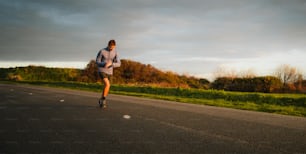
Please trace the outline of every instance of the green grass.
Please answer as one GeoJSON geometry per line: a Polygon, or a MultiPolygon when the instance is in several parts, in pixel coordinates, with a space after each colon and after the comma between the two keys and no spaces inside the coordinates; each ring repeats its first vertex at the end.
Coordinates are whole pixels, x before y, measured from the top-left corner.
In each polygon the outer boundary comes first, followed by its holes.
{"type": "Polygon", "coordinates": [[[157,95],[140,93],[126,92],[114,91],[116,92],[111,92],[115,94],[134,96],[150,98],[174,101],[185,103],[188,103],[197,104],[215,106],[220,107],[224,107],[238,109],[256,111],[281,114],[287,115],[302,116],[306,117],[306,107],[294,106],[292,105],[288,106],[278,105],[263,103],[245,102],[237,101],[227,101],[223,99],[203,99],[191,98],[175,96],[171,96],[157,95]]]}
{"type": "MultiPolygon", "coordinates": [[[[223,107],[239,109],[273,113],[288,115],[301,116],[306,117],[306,94],[276,94],[256,93],[236,92],[232,92],[212,90],[187,89],[177,88],[162,88],[158,87],[136,86],[116,85],[112,85],[110,93],[115,94],[150,98],[174,101],[185,103],[189,103],[223,107]]],[[[92,91],[97,92],[101,92],[103,86],[99,83],[90,83],[68,82],[16,82],[19,83],[56,87],[67,88],[81,90],[92,91]]]]}

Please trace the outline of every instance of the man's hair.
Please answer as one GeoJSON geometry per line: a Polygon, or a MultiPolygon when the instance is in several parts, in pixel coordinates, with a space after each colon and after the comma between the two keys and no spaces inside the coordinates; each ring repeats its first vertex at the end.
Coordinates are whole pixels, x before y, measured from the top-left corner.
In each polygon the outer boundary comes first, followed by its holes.
{"type": "Polygon", "coordinates": [[[116,44],[115,40],[111,40],[108,42],[108,46],[116,46],[116,44]]]}

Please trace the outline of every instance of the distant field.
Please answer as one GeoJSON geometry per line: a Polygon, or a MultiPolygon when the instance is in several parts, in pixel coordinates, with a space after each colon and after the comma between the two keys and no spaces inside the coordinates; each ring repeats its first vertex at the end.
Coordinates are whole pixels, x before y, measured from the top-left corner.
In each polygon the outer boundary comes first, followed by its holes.
{"type": "MultiPolygon", "coordinates": [[[[231,92],[212,90],[187,89],[179,88],[165,88],[142,86],[112,85],[110,93],[115,94],[126,95],[159,99],[188,103],[199,104],[239,109],[265,112],[282,114],[289,115],[302,116],[306,117],[306,94],[272,94],[260,93],[238,92],[231,92]]],[[[90,91],[99,92],[102,90],[102,85],[98,83],[93,84],[89,83],[69,82],[5,82],[8,83],[19,83],[37,85],[56,87],[66,88],[90,91]]]]}

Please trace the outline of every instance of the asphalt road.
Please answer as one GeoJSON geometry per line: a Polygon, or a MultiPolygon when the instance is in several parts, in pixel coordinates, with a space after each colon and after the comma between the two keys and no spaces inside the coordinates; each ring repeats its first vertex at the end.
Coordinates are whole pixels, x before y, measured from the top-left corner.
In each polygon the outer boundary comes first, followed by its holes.
{"type": "Polygon", "coordinates": [[[142,153],[146,154],[151,153],[233,153],[306,153],[306,118],[230,109],[198,105],[185,104],[173,102],[148,99],[115,95],[110,95],[108,99],[110,104],[108,110],[102,110],[98,108],[97,100],[100,94],[98,93],[20,85],[0,84],[0,154],[13,153],[41,153],[45,154],[72,153],[142,153]]]}

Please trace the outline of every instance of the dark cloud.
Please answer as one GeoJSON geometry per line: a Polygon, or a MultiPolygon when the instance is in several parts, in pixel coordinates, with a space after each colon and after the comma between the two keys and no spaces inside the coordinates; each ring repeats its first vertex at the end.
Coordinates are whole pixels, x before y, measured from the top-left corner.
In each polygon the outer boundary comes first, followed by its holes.
{"type": "MultiPolygon", "coordinates": [[[[306,51],[305,42],[306,26],[306,4],[304,0],[230,0],[216,0],[212,1],[194,0],[189,1],[183,0],[114,0],[110,1],[98,0],[54,0],[50,1],[32,0],[1,0],[0,5],[0,61],[6,60],[23,61],[23,60],[34,61],[43,59],[47,61],[88,61],[94,58],[98,49],[104,47],[109,39],[115,38],[118,42],[122,57],[139,60],[143,62],[158,61],[158,56],[169,57],[182,57],[191,58],[195,55],[201,58],[206,57],[230,59],[257,57],[266,53],[285,53],[292,50],[306,51]]],[[[156,63],[175,68],[181,60],[174,61],[172,66],[163,60],[156,63]]],[[[201,60],[198,64],[205,63],[201,60]]]]}

